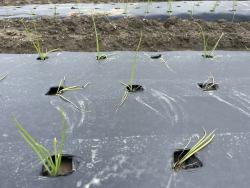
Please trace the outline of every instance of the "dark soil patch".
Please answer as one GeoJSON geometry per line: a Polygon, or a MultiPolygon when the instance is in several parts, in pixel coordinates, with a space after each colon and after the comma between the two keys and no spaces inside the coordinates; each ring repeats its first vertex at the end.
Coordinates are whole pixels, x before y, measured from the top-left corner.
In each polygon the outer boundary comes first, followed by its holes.
{"type": "MultiPolygon", "coordinates": [[[[141,50],[150,51],[183,50],[203,50],[203,43],[199,27],[193,22],[199,22],[207,33],[209,40],[208,44],[210,49],[214,44],[223,31],[225,34],[218,45],[218,49],[231,50],[246,50],[250,45],[250,22],[244,22],[234,23],[221,20],[217,22],[208,22],[197,20],[188,20],[178,19],[173,17],[164,21],[150,20],[144,20],[140,18],[127,18],[111,21],[106,18],[98,17],[96,21],[97,28],[100,35],[100,47],[101,51],[129,50],[127,51],[135,50],[140,36],[140,32],[142,29],[143,35],[141,50]]],[[[34,21],[30,20],[26,21],[29,28],[33,27],[32,21],[36,23],[38,33],[42,40],[42,46],[49,50],[59,48],[65,51],[95,51],[96,49],[94,28],[91,17],[74,15],[60,19],[49,18],[45,17],[34,21]]],[[[0,20],[0,53],[30,53],[35,52],[30,42],[31,38],[24,30],[23,26],[19,20],[0,20]]]]}
{"type": "MultiPolygon", "coordinates": [[[[124,0],[0,0],[0,6],[1,4],[6,5],[12,5],[17,6],[17,5],[34,4],[46,4],[59,3],[63,4],[64,3],[112,3],[110,2],[115,3],[124,2],[124,0]]],[[[138,2],[145,2],[148,0],[128,0],[129,3],[138,2]]],[[[157,1],[157,0],[153,0],[153,1],[157,1]]],[[[125,0],[126,3],[127,0],[125,0]]],[[[162,1],[160,0],[158,0],[158,1],[162,1]]]]}

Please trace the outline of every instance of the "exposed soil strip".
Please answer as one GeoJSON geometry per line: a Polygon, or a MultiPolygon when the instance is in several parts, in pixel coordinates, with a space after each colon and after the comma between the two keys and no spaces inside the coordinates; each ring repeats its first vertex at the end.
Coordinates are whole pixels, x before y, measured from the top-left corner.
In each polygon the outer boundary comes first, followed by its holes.
{"type": "MultiPolygon", "coordinates": [[[[218,45],[218,49],[231,50],[245,50],[250,47],[250,22],[242,22],[236,23],[232,22],[228,22],[221,20],[217,22],[207,22],[196,20],[186,20],[178,19],[173,17],[164,21],[149,20],[145,20],[138,18],[129,18],[110,21],[106,18],[96,17],[97,29],[100,35],[100,47],[101,51],[134,50],[139,39],[141,30],[143,34],[143,38],[140,50],[151,51],[180,50],[182,49],[203,50],[203,43],[199,28],[195,22],[199,22],[207,33],[209,38],[208,45],[213,47],[223,31],[225,34],[218,45]]],[[[28,20],[26,21],[29,28],[33,28],[33,22],[36,22],[37,31],[43,42],[44,49],[46,48],[50,49],[59,48],[66,51],[96,51],[95,36],[92,20],[90,17],[82,17],[74,15],[63,19],[44,18],[32,21],[28,20]]],[[[35,51],[30,41],[32,37],[28,36],[20,20],[0,20],[0,39],[1,43],[0,48],[0,53],[30,53],[35,51]]],[[[36,36],[35,31],[32,35],[36,36]]]]}

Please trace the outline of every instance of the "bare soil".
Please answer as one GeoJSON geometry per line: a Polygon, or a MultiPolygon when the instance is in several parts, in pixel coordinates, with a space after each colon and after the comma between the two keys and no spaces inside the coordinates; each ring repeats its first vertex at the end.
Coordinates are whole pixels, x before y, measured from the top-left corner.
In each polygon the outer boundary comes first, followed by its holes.
{"type": "MultiPolygon", "coordinates": [[[[68,3],[108,3],[113,2],[111,3],[126,2],[132,3],[135,2],[146,2],[149,0],[0,0],[0,6],[3,5],[5,6],[10,5],[16,6],[20,5],[31,4],[48,4],[55,3],[59,4],[68,3]]],[[[152,0],[155,1],[165,1],[163,0],[152,0]]]]}
{"type": "MultiPolygon", "coordinates": [[[[203,43],[200,31],[196,22],[202,25],[209,39],[208,44],[210,47],[214,45],[223,31],[225,34],[218,45],[218,49],[231,50],[246,50],[246,47],[250,47],[250,22],[244,22],[234,23],[221,20],[217,22],[207,22],[199,20],[188,20],[178,19],[174,17],[164,21],[150,20],[144,20],[140,18],[127,18],[116,20],[111,20],[101,17],[96,17],[97,28],[100,35],[100,45],[101,51],[110,51],[135,50],[137,44],[140,37],[140,30],[143,34],[143,38],[141,46],[141,50],[150,51],[185,50],[203,50],[203,43]]],[[[0,20],[0,53],[30,53],[35,52],[31,42],[37,36],[41,37],[43,47],[49,49],[59,48],[65,51],[96,51],[94,27],[91,17],[74,15],[61,19],[48,18],[46,17],[36,20],[25,20],[27,26],[32,30],[34,22],[38,32],[32,31],[32,36],[26,32],[20,20],[0,20]]]]}

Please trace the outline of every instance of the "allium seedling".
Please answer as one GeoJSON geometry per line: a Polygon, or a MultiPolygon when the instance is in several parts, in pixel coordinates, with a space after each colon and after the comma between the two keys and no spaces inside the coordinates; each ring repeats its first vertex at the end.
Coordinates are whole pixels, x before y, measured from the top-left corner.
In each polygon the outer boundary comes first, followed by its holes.
{"type": "Polygon", "coordinates": [[[54,19],[56,19],[56,18],[59,13],[57,11],[57,6],[55,4],[54,9],[54,19]]]}
{"type": "Polygon", "coordinates": [[[125,86],[126,86],[124,94],[121,101],[116,110],[117,111],[119,107],[123,105],[126,100],[128,96],[129,91],[130,92],[139,91],[143,91],[143,87],[139,85],[134,85],[135,71],[135,64],[137,63],[138,59],[138,53],[141,45],[142,39],[142,31],[140,34],[140,37],[138,45],[136,49],[136,51],[134,59],[134,63],[132,63],[131,68],[130,81],[126,84],[122,82],[120,83],[125,86]]]}
{"type": "Polygon", "coordinates": [[[174,0],[168,0],[167,3],[167,14],[168,12],[170,16],[171,15],[173,11],[172,10],[172,1],[174,0]]]}
{"type": "Polygon", "coordinates": [[[232,11],[235,12],[236,12],[237,2],[237,0],[233,0],[232,5],[232,11]]]}
{"type": "Polygon", "coordinates": [[[138,45],[136,49],[136,53],[134,58],[134,62],[131,66],[131,73],[130,80],[128,84],[128,88],[132,91],[132,88],[135,76],[135,64],[137,63],[138,59],[138,52],[139,52],[142,40],[142,31],[140,34],[140,37],[138,45]]]}
{"type": "Polygon", "coordinates": [[[47,93],[45,94],[48,95],[53,95],[58,96],[63,100],[69,103],[78,110],[81,111],[81,109],[75,104],[71,101],[65,97],[63,95],[64,92],[69,91],[73,91],[80,90],[85,88],[90,84],[88,83],[83,86],[64,86],[65,80],[65,76],[64,79],[60,80],[58,87],[51,87],[47,93]]]}
{"type": "MultiPolygon", "coordinates": [[[[205,130],[206,129],[203,129],[204,133],[203,137],[197,141],[197,143],[193,146],[191,148],[184,156],[179,158],[179,160],[172,165],[172,168],[175,170],[179,170],[184,168],[184,162],[190,158],[192,156],[204,148],[209,144],[211,143],[215,136],[214,132],[216,131],[214,129],[210,134],[209,132],[208,136],[205,130]]],[[[185,148],[186,149],[187,145],[185,148]]]]}
{"type": "Polygon", "coordinates": [[[128,10],[128,4],[129,4],[128,0],[123,0],[124,5],[125,3],[124,13],[122,14],[127,14],[128,10]]]}
{"type": "Polygon", "coordinates": [[[151,0],[147,0],[147,5],[146,6],[145,13],[148,14],[149,12],[150,6],[152,2],[151,0]]]}
{"type": "Polygon", "coordinates": [[[57,91],[55,95],[60,97],[63,100],[69,103],[73,106],[78,110],[81,111],[81,109],[75,104],[71,101],[65,97],[63,95],[64,92],[69,91],[73,91],[80,90],[87,87],[90,84],[88,83],[83,86],[70,86],[66,87],[64,86],[65,78],[64,76],[64,79],[59,82],[59,85],[57,91]]]}
{"type": "Polygon", "coordinates": [[[194,4],[193,0],[190,0],[193,2],[192,5],[191,9],[188,10],[188,14],[189,13],[191,18],[193,18],[194,12],[195,2],[194,4]]]}
{"type": "Polygon", "coordinates": [[[211,10],[210,8],[210,12],[215,12],[216,8],[218,5],[218,0],[216,0],[213,4],[211,10]]]}
{"type": "MultiPolygon", "coordinates": [[[[36,36],[35,36],[33,40],[31,42],[35,50],[38,55],[38,56],[37,60],[41,60],[43,61],[47,59],[48,59],[48,54],[56,51],[58,51],[61,49],[53,49],[48,51],[47,48],[44,52],[42,45],[41,47],[41,42],[40,37],[36,36]]],[[[23,20],[24,19],[21,19],[21,23],[22,23],[26,32],[29,36],[32,36],[32,32],[29,30],[27,26],[23,20]]],[[[34,33],[37,33],[36,27],[35,23],[33,23],[34,31],[34,33]]]]}
{"type": "Polygon", "coordinates": [[[45,168],[50,176],[57,176],[61,165],[62,153],[65,137],[66,122],[63,111],[61,110],[60,110],[62,125],[61,142],[59,145],[59,151],[58,148],[58,142],[56,138],[54,138],[53,143],[53,154],[51,153],[49,151],[46,147],[40,144],[34,139],[32,135],[27,132],[18,120],[14,117],[13,118],[14,123],[15,123],[17,128],[20,135],[24,140],[36,154],[38,158],[45,168]],[[54,155],[54,159],[53,161],[52,157],[54,155]]]}
{"type": "Polygon", "coordinates": [[[198,86],[204,91],[213,91],[218,89],[219,88],[219,84],[215,82],[215,79],[212,73],[209,74],[211,75],[209,75],[207,80],[202,83],[198,83],[198,86]]]}
{"type": "Polygon", "coordinates": [[[199,23],[195,22],[198,26],[200,29],[203,41],[203,52],[202,57],[207,58],[213,58],[213,54],[217,47],[224,34],[222,31],[222,33],[217,41],[213,47],[209,52],[208,47],[208,38],[205,33],[202,27],[199,23]]]}
{"type": "Polygon", "coordinates": [[[100,53],[99,37],[99,34],[98,34],[96,25],[94,16],[92,13],[92,19],[95,33],[96,43],[96,59],[98,60],[102,60],[107,59],[107,55],[103,54],[100,53]]]}

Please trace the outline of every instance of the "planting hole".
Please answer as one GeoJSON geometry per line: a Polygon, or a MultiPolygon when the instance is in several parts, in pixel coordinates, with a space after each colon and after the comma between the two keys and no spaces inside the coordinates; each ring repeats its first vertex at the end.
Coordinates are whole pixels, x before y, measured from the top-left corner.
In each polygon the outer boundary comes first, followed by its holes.
{"type": "Polygon", "coordinates": [[[132,88],[131,86],[127,86],[126,88],[128,92],[137,92],[142,91],[145,89],[140,85],[132,85],[132,88]]]}
{"type": "Polygon", "coordinates": [[[54,87],[51,87],[47,93],[44,95],[55,95],[59,92],[65,88],[62,86],[59,87],[57,86],[54,87]]]}
{"type": "MultiPolygon", "coordinates": [[[[57,176],[65,176],[71,174],[75,171],[76,171],[77,168],[79,164],[79,161],[75,159],[75,157],[71,155],[62,155],[60,168],[59,169],[57,176]]],[[[42,176],[51,177],[45,167],[43,165],[41,174],[42,176]]],[[[54,155],[52,156],[51,157],[54,163],[55,161],[55,157],[54,155]]]]}
{"type": "Polygon", "coordinates": [[[158,55],[153,55],[152,54],[151,59],[158,59],[162,57],[162,55],[160,54],[156,54],[158,55]]]}
{"type": "Polygon", "coordinates": [[[99,55],[101,56],[96,56],[96,60],[103,60],[107,59],[107,55],[99,55]]]}
{"type": "MultiPolygon", "coordinates": [[[[195,154],[193,155],[184,162],[180,168],[183,169],[191,169],[198,168],[203,166],[202,162],[195,156],[195,154]]],[[[174,163],[176,163],[187,154],[190,150],[191,149],[179,149],[181,150],[176,150],[173,155],[174,161],[174,163]]]]}
{"type": "Polygon", "coordinates": [[[219,85],[215,83],[211,82],[208,83],[206,82],[202,83],[198,83],[197,85],[204,91],[214,91],[218,89],[219,87],[219,85]]]}
{"type": "Polygon", "coordinates": [[[43,58],[39,56],[38,58],[37,56],[37,60],[43,61],[49,58],[48,56],[47,56],[43,58]]]}
{"type": "Polygon", "coordinates": [[[203,53],[202,57],[207,58],[213,58],[213,56],[208,54],[204,55],[203,53]]]}

